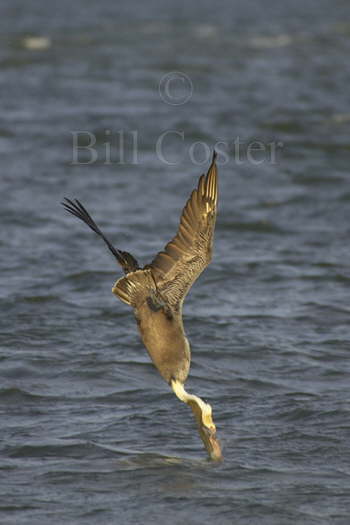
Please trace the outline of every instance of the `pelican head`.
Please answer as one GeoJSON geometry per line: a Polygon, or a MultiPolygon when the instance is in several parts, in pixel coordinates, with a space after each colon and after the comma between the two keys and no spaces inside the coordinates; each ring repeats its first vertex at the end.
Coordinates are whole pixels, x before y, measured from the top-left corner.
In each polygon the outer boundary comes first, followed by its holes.
{"type": "Polygon", "coordinates": [[[191,407],[197,423],[199,433],[202,440],[207,451],[209,458],[214,461],[219,461],[223,459],[220,442],[216,436],[216,427],[212,418],[212,408],[210,404],[206,403],[200,398],[198,396],[187,393],[182,383],[172,379],[171,384],[172,388],[177,397],[182,401],[186,403],[191,407]]]}

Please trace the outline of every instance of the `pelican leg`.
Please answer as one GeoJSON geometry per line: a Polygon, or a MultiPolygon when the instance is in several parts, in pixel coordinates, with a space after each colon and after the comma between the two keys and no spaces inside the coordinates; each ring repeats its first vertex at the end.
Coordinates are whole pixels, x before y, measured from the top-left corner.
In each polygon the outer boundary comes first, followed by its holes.
{"type": "Polygon", "coordinates": [[[182,401],[189,405],[191,408],[195,417],[200,436],[208,453],[209,459],[215,461],[219,461],[223,459],[220,443],[216,436],[216,427],[212,418],[212,409],[210,405],[197,396],[187,393],[182,382],[175,380],[171,380],[171,386],[176,396],[182,401]]]}

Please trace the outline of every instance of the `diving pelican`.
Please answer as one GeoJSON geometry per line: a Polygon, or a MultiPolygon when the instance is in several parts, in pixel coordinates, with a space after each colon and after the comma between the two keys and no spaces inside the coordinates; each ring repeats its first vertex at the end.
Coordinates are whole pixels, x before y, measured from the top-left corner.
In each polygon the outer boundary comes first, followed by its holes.
{"type": "Polygon", "coordinates": [[[212,418],[212,407],[197,396],[186,392],[184,385],[189,373],[191,356],[190,345],[184,331],[182,316],[182,308],[185,297],[196,279],[211,261],[213,237],[217,210],[217,179],[216,154],[214,150],[213,158],[207,174],[200,177],[197,188],[193,190],[183,210],[177,234],[153,260],[150,264],[140,268],[135,258],[129,253],[115,248],[101,231],[85,208],[76,198],[74,202],[66,197],[62,203],[66,210],[83,221],[97,234],[102,238],[126,274],[116,282],[111,291],[125,303],[133,308],[141,338],[154,364],[163,378],[171,387],[176,396],[191,407],[196,420],[200,436],[211,460],[217,461],[222,459],[221,447],[216,435],[216,428],[212,418]]]}

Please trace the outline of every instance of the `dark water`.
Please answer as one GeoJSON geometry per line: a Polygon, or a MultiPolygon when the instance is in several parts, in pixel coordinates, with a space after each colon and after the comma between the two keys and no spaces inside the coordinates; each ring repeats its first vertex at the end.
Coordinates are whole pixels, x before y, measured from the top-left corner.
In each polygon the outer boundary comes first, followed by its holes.
{"type": "MultiPolygon", "coordinates": [[[[350,507],[349,332],[350,234],[350,105],[350,3],[341,0],[240,2],[183,2],[117,3],[112,1],[34,2],[3,0],[0,7],[1,173],[1,339],[0,398],[1,423],[0,524],[200,524],[214,521],[218,524],[348,524],[350,507]],[[176,232],[180,212],[199,174],[206,168],[206,148],[199,141],[211,148],[218,142],[220,169],[220,204],[213,263],[194,286],[185,304],[185,325],[194,353],[188,388],[211,402],[226,458],[220,466],[208,463],[189,411],[158,376],[138,338],[130,310],[112,296],[110,289],[120,272],[99,239],[58,205],[63,196],[79,197],[119,248],[129,250],[145,264],[176,232]],[[96,161],[86,165],[92,154],[80,148],[78,162],[72,164],[73,132],[90,131],[96,138],[96,161]],[[171,81],[158,90],[160,79],[171,71],[187,75],[171,81]],[[104,142],[113,141],[110,163],[104,142]],[[256,149],[249,158],[247,147],[254,141],[256,149]]],[[[79,146],[89,142],[88,135],[79,134],[79,146]]]]}

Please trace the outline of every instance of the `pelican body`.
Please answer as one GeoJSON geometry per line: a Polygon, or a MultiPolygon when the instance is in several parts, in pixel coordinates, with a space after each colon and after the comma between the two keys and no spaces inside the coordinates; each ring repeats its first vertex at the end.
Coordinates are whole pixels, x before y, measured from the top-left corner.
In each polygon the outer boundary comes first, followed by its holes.
{"type": "Polygon", "coordinates": [[[135,317],[137,321],[140,334],[143,342],[154,364],[163,378],[170,384],[172,379],[178,380],[183,384],[186,380],[189,373],[191,356],[189,342],[185,335],[183,326],[182,317],[178,312],[174,312],[158,305],[152,298],[148,298],[139,306],[134,309],[135,317]]]}
{"type": "Polygon", "coordinates": [[[104,240],[108,247],[124,270],[125,276],[116,281],[111,291],[125,303],[133,308],[141,338],[155,366],[165,381],[170,385],[177,397],[191,407],[198,425],[199,432],[211,460],[222,460],[220,444],[216,437],[216,429],[212,419],[212,407],[194,395],[188,394],[184,388],[184,384],[189,374],[191,357],[190,344],[185,334],[182,317],[182,308],[184,299],[192,285],[211,260],[217,205],[217,169],[215,161],[216,152],[206,175],[200,177],[197,188],[193,190],[183,210],[177,234],[153,260],[150,264],[140,268],[135,258],[129,253],[116,249],[103,234],[82,204],[76,198],[75,202],[66,198],[63,204],[66,210],[83,221],[104,240]]]}

